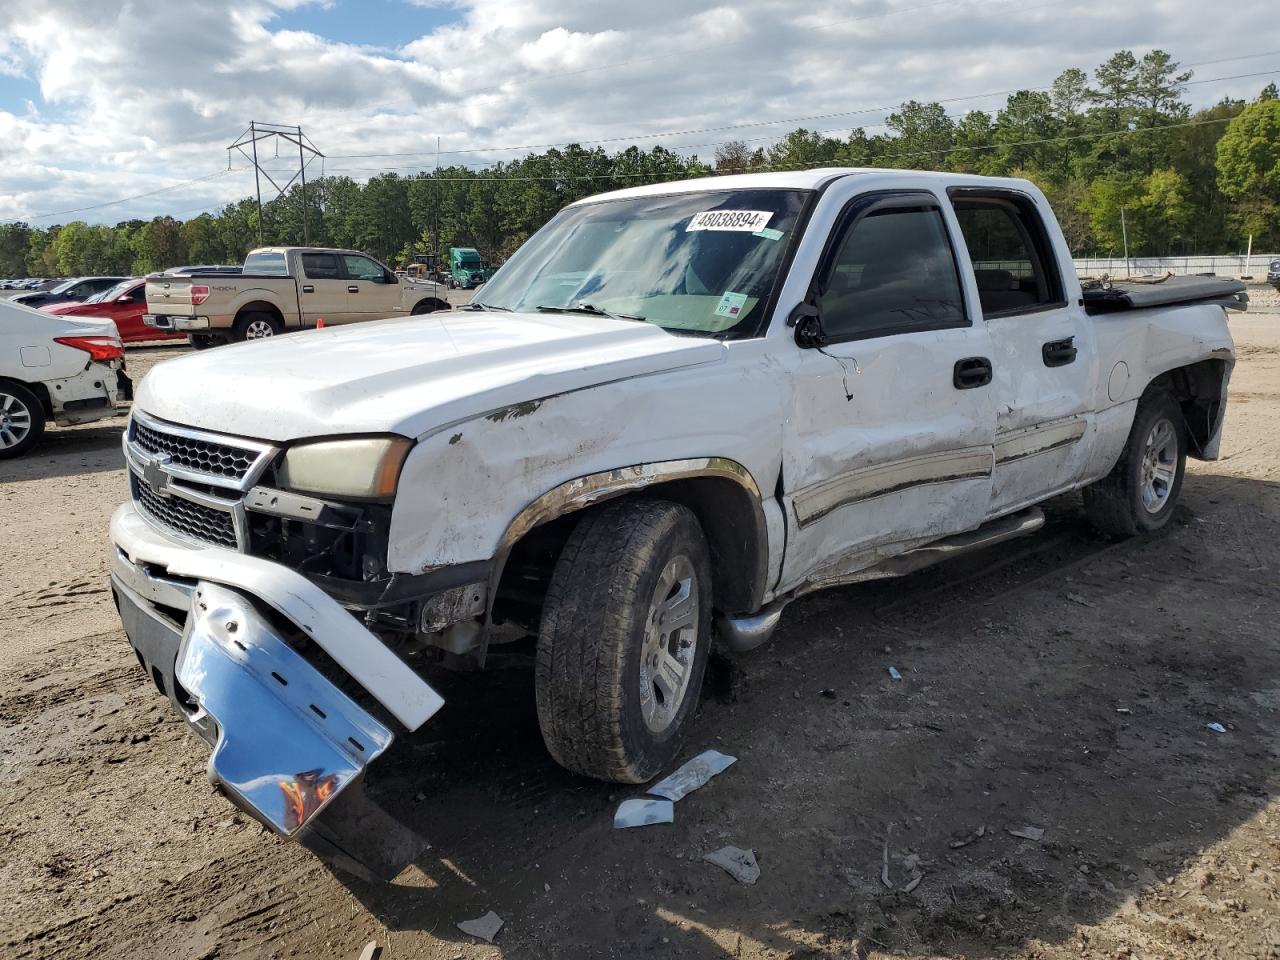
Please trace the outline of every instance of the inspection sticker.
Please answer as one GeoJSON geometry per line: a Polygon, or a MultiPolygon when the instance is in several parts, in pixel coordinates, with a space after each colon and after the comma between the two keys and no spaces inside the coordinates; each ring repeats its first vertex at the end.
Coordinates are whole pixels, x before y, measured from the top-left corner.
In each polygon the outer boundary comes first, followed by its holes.
{"type": "Polygon", "coordinates": [[[744,294],[732,292],[725,292],[714,311],[714,315],[732,318],[737,318],[741,316],[748,297],[744,294]]]}
{"type": "Polygon", "coordinates": [[[735,210],[714,210],[697,213],[692,217],[685,232],[706,230],[717,231],[731,231],[754,232],[764,229],[768,224],[773,214],[769,211],[735,210]]]}

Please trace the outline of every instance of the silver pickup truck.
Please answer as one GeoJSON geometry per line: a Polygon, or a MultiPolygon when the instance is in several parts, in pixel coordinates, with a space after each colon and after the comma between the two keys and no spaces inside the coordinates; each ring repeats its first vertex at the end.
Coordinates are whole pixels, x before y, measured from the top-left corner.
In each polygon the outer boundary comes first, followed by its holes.
{"type": "Polygon", "coordinates": [[[148,278],[146,288],[147,310],[143,323],[156,329],[188,333],[197,349],[222,342],[261,339],[296,329],[345,324],[408,315],[419,315],[450,307],[435,284],[400,277],[373,257],[356,250],[298,247],[268,247],[250,251],[239,274],[193,272],[187,276],[157,275],[148,278]]]}
{"type": "Polygon", "coordinates": [[[209,776],[271,829],[321,850],[349,849],[332,807],[400,733],[419,728],[443,705],[429,678],[442,667],[484,668],[491,648],[536,636],[536,664],[528,678],[546,748],[565,768],[596,778],[637,784],[668,768],[694,721],[710,647],[742,652],[767,641],[789,603],[817,589],[900,574],[1040,529],[1042,500],[1078,489],[1097,528],[1112,536],[1151,535],[1174,514],[1187,458],[1217,458],[1235,352],[1224,308],[1244,308],[1243,284],[1212,278],[1082,284],[1047,200],[1029,181],[907,171],[821,169],[648,185],[571,204],[526,243],[461,312],[290,336],[249,349],[164,362],[143,379],[124,440],[132,497],[111,518],[112,583],[126,631],[147,675],[213,749],[209,776]]]}

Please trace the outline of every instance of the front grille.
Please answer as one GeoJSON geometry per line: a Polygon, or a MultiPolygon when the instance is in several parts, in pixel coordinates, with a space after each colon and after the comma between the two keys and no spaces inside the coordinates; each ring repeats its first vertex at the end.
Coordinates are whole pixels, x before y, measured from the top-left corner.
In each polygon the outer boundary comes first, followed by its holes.
{"type": "Polygon", "coordinates": [[[156,494],[142,479],[136,479],[134,485],[136,502],[149,517],[169,529],[184,536],[204,542],[236,549],[238,544],[232,514],[176,496],[163,497],[156,494]]]}
{"type": "Polygon", "coordinates": [[[236,481],[244,480],[259,455],[258,451],[162,431],[142,424],[135,418],[132,424],[132,443],[151,454],[168,454],[174,464],[197,472],[236,481]]]}

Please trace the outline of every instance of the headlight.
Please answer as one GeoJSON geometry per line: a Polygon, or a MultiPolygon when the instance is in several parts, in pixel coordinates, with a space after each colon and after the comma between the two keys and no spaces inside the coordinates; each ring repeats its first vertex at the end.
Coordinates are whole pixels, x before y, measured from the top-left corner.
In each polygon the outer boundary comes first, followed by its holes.
{"type": "Polygon", "coordinates": [[[413,441],[402,437],[372,437],[366,438],[305,443],[291,447],[287,451],[278,474],[279,484],[287,490],[324,496],[363,499],[381,499],[394,497],[401,468],[413,441]]]}

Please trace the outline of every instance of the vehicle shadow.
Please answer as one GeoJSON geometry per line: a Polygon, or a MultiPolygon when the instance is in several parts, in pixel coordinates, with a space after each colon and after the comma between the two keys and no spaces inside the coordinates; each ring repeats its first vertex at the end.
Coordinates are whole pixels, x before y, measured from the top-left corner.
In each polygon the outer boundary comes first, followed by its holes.
{"type": "Polygon", "coordinates": [[[1272,626],[1280,619],[1280,484],[1213,475],[1188,476],[1183,505],[1170,528],[1153,538],[1111,543],[1089,532],[1076,497],[1051,503],[1049,524],[1038,535],[904,578],[832,591],[793,604],[770,646],[716,667],[686,756],[712,746],[739,757],[738,765],[677,804],[676,823],[615,832],[610,823],[616,804],[642,790],[573,778],[549,760],[538,733],[530,675],[520,670],[439,678],[447,708],[372,769],[368,789],[403,835],[412,860],[391,885],[338,877],[389,931],[427,931],[448,941],[471,942],[454,924],[495,909],[508,923],[497,944],[509,956],[611,956],[647,953],[720,958],[769,949],[793,956],[863,956],[869,948],[994,958],[1031,942],[1060,943],[1186,870],[1195,858],[1245,824],[1276,795],[1280,656],[1272,626]],[[728,843],[755,850],[764,875],[755,886],[741,886],[700,856],[728,843]],[[1039,840],[1010,835],[1028,826],[1045,831],[1039,840]]]}
{"type": "Polygon", "coordinates": [[[27,481],[71,477],[122,469],[124,465],[120,439],[127,419],[122,416],[77,427],[49,428],[38,445],[19,458],[0,461],[0,483],[19,483],[27,481]]]}

